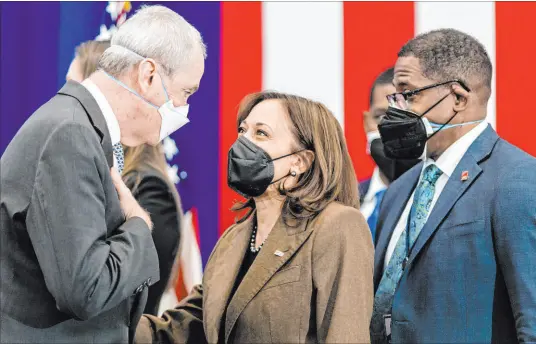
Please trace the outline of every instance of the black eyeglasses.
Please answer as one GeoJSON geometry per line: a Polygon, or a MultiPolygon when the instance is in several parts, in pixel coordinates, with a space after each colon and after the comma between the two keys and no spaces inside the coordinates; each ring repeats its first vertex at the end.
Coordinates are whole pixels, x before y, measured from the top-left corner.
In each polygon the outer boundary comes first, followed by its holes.
{"type": "Polygon", "coordinates": [[[409,98],[422,91],[433,88],[445,85],[452,83],[458,83],[462,88],[468,92],[471,90],[460,80],[451,80],[434,84],[415,89],[402,92],[394,93],[387,96],[387,101],[388,99],[389,106],[397,108],[403,110],[409,109],[410,105],[408,101],[409,98]]]}

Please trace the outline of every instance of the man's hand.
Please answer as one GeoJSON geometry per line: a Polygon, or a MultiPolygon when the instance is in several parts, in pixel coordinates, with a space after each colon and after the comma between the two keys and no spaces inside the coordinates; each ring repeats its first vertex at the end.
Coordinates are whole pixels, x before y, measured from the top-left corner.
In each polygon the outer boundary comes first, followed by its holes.
{"type": "Polygon", "coordinates": [[[139,217],[145,221],[150,229],[152,230],[153,226],[152,222],[148,213],[141,207],[132,194],[130,190],[124,183],[120,175],[114,167],[110,169],[113,182],[115,187],[118,192],[121,207],[125,216],[127,220],[133,217],[139,217]]]}

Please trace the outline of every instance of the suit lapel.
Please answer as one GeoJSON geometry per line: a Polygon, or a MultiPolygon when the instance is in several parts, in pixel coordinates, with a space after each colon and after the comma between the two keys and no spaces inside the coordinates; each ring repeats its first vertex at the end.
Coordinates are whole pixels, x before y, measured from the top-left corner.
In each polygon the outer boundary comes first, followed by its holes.
{"type": "MultiPolygon", "coordinates": [[[[403,178],[408,181],[404,183],[394,197],[393,201],[389,203],[390,213],[382,227],[375,251],[374,283],[375,289],[378,284],[383,274],[384,263],[386,251],[392,235],[405,208],[406,204],[412,193],[419,179],[422,168],[422,163],[411,170],[407,172],[409,176],[403,178]],[[395,211],[391,211],[392,208],[395,211]]],[[[384,205],[382,203],[382,208],[385,213],[384,205]]]]}
{"type": "Polygon", "coordinates": [[[499,137],[489,125],[488,128],[478,137],[465,154],[449,179],[437,201],[428,219],[420,233],[411,252],[408,263],[410,267],[413,261],[427,242],[445,219],[450,211],[457,201],[476,180],[482,172],[479,163],[489,156],[499,137]],[[464,181],[460,176],[467,170],[468,179],[464,181]]]}
{"type": "Polygon", "coordinates": [[[209,283],[203,283],[208,286],[213,284],[215,285],[205,292],[206,297],[204,309],[204,315],[207,326],[207,339],[209,343],[214,343],[219,342],[218,338],[222,321],[222,317],[227,307],[230,295],[235,283],[237,276],[242,264],[246,250],[249,244],[253,225],[252,215],[247,220],[237,226],[234,230],[236,234],[228,241],[224,247],[220,248],[217,259],[214,263],[214,271],[209,283]]]}
{"type": "Polygon", "coordinates": [[[261,250],[242,281],[230,303],[227,310],[225,329],[225,343],[227,343],[231,332],[238,318],[247,305],[260,290],[280,268],[288,261],[311,234],[313,230],[307,230],[307,221],[303,221],[299,226],[295,228],[287,227],[283,222],[282,217],[280,217],[265,242],[261,250]],[[275,251],[281,251],[284,255],[276,255],[275,251]]]}
{"type": "Polygon", "coordinates": [[[101,139],[101,145],[105,153],[106,158],[110,168],[113,167],[113,152],[110,134],[103,114],[96,101],[88,90],[84,86],[79,83],[71,81],[68,81],[57,94],[69,96],[77,99],[85,110],[94,128],[95,128],[101,139]]]}

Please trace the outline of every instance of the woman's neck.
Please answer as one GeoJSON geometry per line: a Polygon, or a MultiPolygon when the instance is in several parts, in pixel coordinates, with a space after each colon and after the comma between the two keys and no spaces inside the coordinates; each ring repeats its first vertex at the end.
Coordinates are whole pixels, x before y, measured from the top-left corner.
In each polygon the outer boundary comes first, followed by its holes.
{"type": "Polygon", "coordinates": [[[284,197],[265,197],[261,196],[261,197],[255,199],[256,215],[257,226],[256,243],[256,247],[262,244],[266,239],[281,215],[284,197]]]}

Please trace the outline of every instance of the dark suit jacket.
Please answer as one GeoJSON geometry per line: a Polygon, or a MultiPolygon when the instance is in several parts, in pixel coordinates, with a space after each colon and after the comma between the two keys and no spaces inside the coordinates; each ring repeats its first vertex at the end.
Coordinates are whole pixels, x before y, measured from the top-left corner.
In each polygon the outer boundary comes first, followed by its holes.
{"type": "Polygon", "coordinates": [[[216,246],[206,266],[202,286],[195,287],[191,294],[175,309],[165,312],[162,318],[143,316],[136,335],[137,343],[287,343],[365,343],[369,341],[368,327],[372,310],[373,249],[370,231],[361,213],[355,209],[333,202],[312,221],[304,222],[296,228],[286,226],[280,218],[230,301],[229,297],[250,241],[253,224],[252,218],[227,230],[216,246]],[[222,324],[223,314],[226,321],[222,324]]]}
{"type": "Polygon", "coordinates": [[[360,205],[362,205],[362,204],[370,186],[371,178],[369,178],[360,182],[359,181],[358,188],[360,201],[360,205]]]}
{"type": "Polygon", "coordinates": [[[42,343],[124,343],[129,340],[129,327],[135,326],[143,309],[147,295],[147,286],[159,279],[158,260],[149,229],[142,219],[135,218],[125,221],[110,173],[113,160],[111,142],[105,120],[96,102],[84,87],[70,81],[54,97],[35,112],[24,124],[9,145],[0,160],[1,182],[0,208],[1,222],[0,240],[1,244],[0,284],[1,288],[0,338],[3,342],[42,343]]]}
{"type": "MultiPolygon", "coordinates": [[[[392,343],[501,343],[536,342],[536,159],[501,139],[492,128],[488,127],[475,141],[463,157],[446,185],[416,241],[394,297],[392,315],[392,343]],[[464,171],[468,172],[469,179],[463,181],[461,177],[464,171]]],[[[396,224],[418,180],[422,166],[422,162],[391,184],[384,197],[379,218],[375,262],[374,286],[376,291],[382,275],[386,250],[396,224]]]]}
{"type": "Polygon", "coordinates": [[[134,196],[142,207],[149,212],[153,225],[152,237],[155,245],[159,260],[160,280],[149,288],[147,302],[143,313],[157,315],[159,303],[172,275],[172,269],[178,252],[180,237],[180,230],[182,214],[180,199],[176,199],[175,195],[166,181],[159,171],[152,170],[135,171],[124,176],[125,183],[132,191],[134,196]]]}

